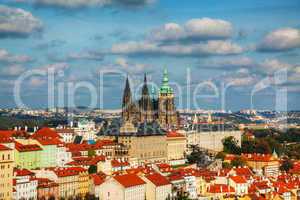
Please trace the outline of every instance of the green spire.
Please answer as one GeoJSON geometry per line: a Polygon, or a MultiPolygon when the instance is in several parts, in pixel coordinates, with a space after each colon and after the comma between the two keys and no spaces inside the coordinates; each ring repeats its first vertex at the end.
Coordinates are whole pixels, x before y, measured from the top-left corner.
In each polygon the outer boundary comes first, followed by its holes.
{"type": "Polygon", "coordinates": [[[173,89],[169,86],[169,81],[167,68],[165,66],[163,73],[163,80],[162,85],[160,89],[160,93],[163,94],[171,94],[173,93],[173,89]]]}

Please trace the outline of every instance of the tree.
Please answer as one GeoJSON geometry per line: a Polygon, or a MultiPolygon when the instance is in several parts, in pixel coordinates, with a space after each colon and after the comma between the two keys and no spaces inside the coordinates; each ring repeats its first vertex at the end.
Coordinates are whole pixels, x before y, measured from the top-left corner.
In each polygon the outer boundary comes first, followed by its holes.
{"type": "Polygon", "coordinates": [[[293,168],[293,162],[289,159],[285,159],[280,167],[280,170],[288,172],[289,170],[293,168]]]}
{"type": "Polygon", "coordinates": [[[221,159],[223,161],[226,155],[224,152],[218,152],[216,156],[214,157],[217,159],[221,159]]]}
{"type": "Polygon", "coordinates": [[[91,149],[89,150],[88,151],[88,157],[94,157],[96,154],[95,150],[91,149]]]}
{"type": "Polygon", "coordinates": [[[222,162],[222,168],[231,169],[232,167],[232,165],[230,163],[226,162],[222,162]]]}
{"type": "Polygon", "coordinates": [[[269,144],[266,140],[261,139],[259,140],[258,140],[255,146],[256,152],[256,153],[267,154],[271,154],[272,152],[271,148],[269,144]]]}
{"type": "Polygon", "coordinates": [[[255,143],[253,140],[243,140],[242,143],[242,152],[245,153],[254,153],[256,152],[255,143]]]}
{"type": "Polygon", "coordinates": [[[222,140],[223,146],[223,150],[225,153],[236,154],[241,154],[241,148],[238,144],[238,141],[232,136],[228,136],[230,137],[227,137],[222,140]]]}
{"type": "Polygon", "coordinates": [[[243,160],[243,158],[239,156],[235,157],[231,162],[231,165],[237,167],[241,166],[245,166],[246,162],[245,164],[245,160],[243,160]]]}
{"type": "Polygon", "coordinates": [[[97,166],[95,165],[91,165],[88,170],[89,174],[93,174],[97,173],[97,166]]]}

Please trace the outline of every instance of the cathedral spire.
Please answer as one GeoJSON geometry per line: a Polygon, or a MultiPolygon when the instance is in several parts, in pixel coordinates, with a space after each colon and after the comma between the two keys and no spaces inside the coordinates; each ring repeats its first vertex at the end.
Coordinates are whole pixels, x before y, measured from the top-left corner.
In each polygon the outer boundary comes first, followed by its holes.
{"type": "Polygon", "coordinates": [[[132,99],[130,86],[128,76],[127,76],[124,90],[122,102],[122,116],[125,121],[129,120],[130,116],[129,107],[130,107],[132,103],[132,99]]]}

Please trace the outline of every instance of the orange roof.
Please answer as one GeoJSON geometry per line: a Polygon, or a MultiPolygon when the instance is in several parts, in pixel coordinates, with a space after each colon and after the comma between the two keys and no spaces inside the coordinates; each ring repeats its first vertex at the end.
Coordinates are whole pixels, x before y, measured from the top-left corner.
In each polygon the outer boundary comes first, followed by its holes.
{"type": "Polygon", "coordinates": [[[175,131],[169,131],[166,136],[169,137],[183,137],[185,136],[175,131]]]}
{"type": "Polygon", "coordinates": [[[36,139],[37,138],[60,138],[59,134],[54,130],[53,130],[48,127],[44,127],[40,129],[35,132],[31,137],[36,139]]]}
{"type": "Polygon", "coordinates": [[[17,136],[25,137],[29,137],[29,135],[26,131],[22,130],[0,130],[0,136],[7,137],[19,137],[17,136]]]}
{"type": "Polygon", "coordinates": [[[27,169],[16,169],[15,167],[14,172],[15,174],[16,172],[16,176],[31,176],[35,174],[35,173],[32,172],[27,169]]]}
{"type": "Polygon", "coordinates": [[[36,144],[32,144],[24,145],[18,142],[15,142],[15,149],[19,151],[20,152],[24,152],[35,151],[39,151],[43,149],[40,146],[36,144]]]}
{"type": "Polygon", "coordinates": [[[130,163],[126,161],[111,160],[111,163],[112,167],[115,167],[113,168],[117,167],[121,167],[130,166],[130,163]]]}
{"type": "Polygon", "coordinates": [[[232,176],[229,178],[235,182],[235,183],[239,184],[243,184],[247,183],[246,179],[244,177],[240,176],[232,176]]]}
{"type": "Polygon", "coordinates": [[[59,134],[55,131],[47,127],[43,127],[34,133],[31,137],[36,140],[43,145],[57,145],[62,144],[62,143],[59,138],[60,138],[59,134]]]}
{"type": "Polygon", "coordinates": [[[0,144],[0,151],[12,150],[9,148],[4,145],[0,144]]]}
{"type": "Polygon", "coordinates": [[[152,174],[146,175],[146,178],[152,182],[153,184],[157,186],[157,187],[172,184],[168,181],[169,180],[160,174],[158,173],[154,173],[152,174]]]}
{"type": "Polygon", "coordinates": [[[59,177],[75,176],[77,175],[81,172],[83,172],[87,170],[81,167],[70,167],[68,168],[54,168],[53,170],[55,174],[59,177]]]}
{"type": "Polygon", "coordinates": [[[234,171],[235,171],[237,176],[240,176],[249,177],[253,175],[252,171],[247,167],[237,167],[239,168],[235,168],[234,171]]]}
{"type": "Polygon", "coordinates": [[[234,188],[224,184],[212,184],[214,185],[210,185],[208,189],[208,192],[211,193],[234,193],[235,191],[235,189],[234,188]]]}
{"type": "Polygon", "coordinates": [[[253,154],[242,154],[242,158],[243,158],[247,161],[263,162],[267,162],[275,160],[274,159],[271,154],[259,154],[255,153],[253,154]]]}
{"type": "Polygon", "coordinates": [[[120,183],[123,187],[127,188],[140,185],[144,185],[145,183],[141,178],[134,174],[127,174],[123,175],[118,175],[113,177],[116,181],[120,183]]]}
{"type": "Polygon", "coordinates": [[[13,143],[14,141],[11,137],[7,137],[7,136],[0,135],[0,143],[13,143]]]}
{"type": "Polygon", "coordinates": [[[89,176],[93,179],[94,185],[100,185],[105,182],[106,175],[92,174],[89,176]]]}

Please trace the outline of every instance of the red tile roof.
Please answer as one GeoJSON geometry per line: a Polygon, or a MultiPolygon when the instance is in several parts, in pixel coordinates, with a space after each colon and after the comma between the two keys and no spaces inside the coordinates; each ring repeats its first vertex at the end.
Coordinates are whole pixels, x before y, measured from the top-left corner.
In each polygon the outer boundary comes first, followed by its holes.
{"type": "Polygon", "coordinates": [[[123,187],[127,188],[140,185],[144,185],[145,183],[141,178],[134,174],[127,174],[123,175],[118,175],[113,177],[116,181],[120,183],[123,187]]]}
{"type": "Polygon", "coordinates": [[[235,168],[233,169],[238,177],[239,176],[249,177],[253,175],[252,171],[247,167],[238,167],[240,168],[235,168]]]}
{"type": "Polygon", "coordinates": [[[60,184],[56,183],[53,181],[49,179],[45,178],[35,178],[38,182],[38,188],[47,188],[58,187],[59,185],[60,184]]]}
{"type": "Polygon", "coordinates": [[[224,184],[212,184],[214,185],[210,185],[208,189],[208,192],[211,193],[233,193],[235,192],[234,188],[224,184]]]}
{"type": "Polygon", "coordinates": [[[95,186],[96,184],[96,186],[100,185],[105,182],[106,176],[107,175],[92,174],[90,175],[93,180],[95,186]]]}
{"type": "Polygon", "coordinates": [[[102,162],[105,161],[105,156],[101,155],[100,156],[90,157],[72,157],[73,161],[72,161],[68,163],[67,164],[67,165],[80,166],[84,166],[97,165],[98,162],[102,162]]]}
{"type": "Polygon", "coordinates": [[[111,164],[113,168],[122,167],[130,166],[130,163],[126,161],[111,160],[111,164]]]}
{"type": "Polygon", "coordinates": [[[166,136],[170,138],[177,137],[183,137],[185,136],[175,131],[169,131],[166,136]]]}
{"type": "Polygon", "coordinates": [[[145,177],[149,180],[156,186],[157,186],[157,187],[171,184],[168,179],[161,175],[162,174],[157,173],[153,173],[153,174],[146,175],[145,177]]]}
{"type": "Polygon", "coordinates": [[[0,151],[3,151],[12,150],[4,145],[0,144],[0,151]]]}
{"type": "Polygon", "coordinates": [[[79,167],[70,167],[66,168],[56,168],[52,169],[57,176],[60,177],[75,176],[79,174],[81,172],[85,172],[86,170],[86,169],[79,167]]]}
{"type": "Polygon", "coordinates": [[[15,141],[10,137],[8,137],[0,135],[0,143],[12,143],[15,141]]]}
{"type": "Polygon", "coordinates": [[[38,145],[36,144],[32,144],[24,145],[18,142],[15,142],[15,149],[20,152],[24,152],[35,151],[39,151],[43,149],[38,145]]]}
{"type": "Polygon", "coordinates": [[[22,130],[0,130],[0,136],[7,137],[25,137],[25,138],[29,137],[29,135],[26,131],[22,130]]]}
{"type": "Polygon", "coordinates": [[[262,162],[269,162],[275,160],[272,156],[271,154],[259,154],[255,153],[253,154],[242,154],[242,158],[243,158],[247,161],[262,162]]]}
{"type": "Polygon", "coordinates": [[[36,174],[32,172],[27,169],[16,169],[15,167],[14,172],[16,175],[17,176],[31,176],[36,174]]]}
{"type": "Polygon", "coordinates": [[[247,183],[246,179],[244,177],[240,176],[232,176],[229,178],[235,182],[235,183],[239,184],[243,184],[247,183]]]}
{"type": "Polygon", "coordinates": [[[44,127],[40,129],[35,132],[32,136],[32,138],[42,138],[40,137],[45,138],[60,138],[59,134],[54,130],[53,130],[48,127],[44,127]]]}

